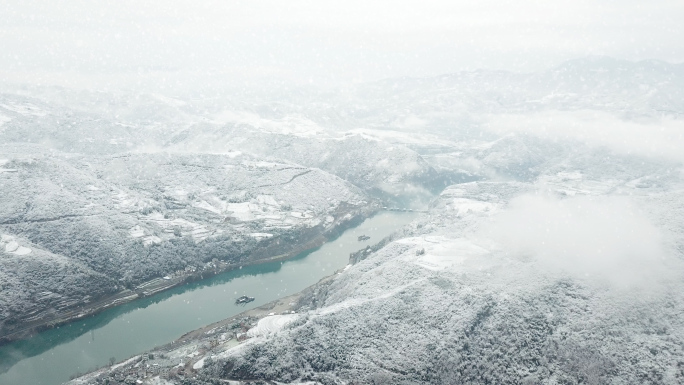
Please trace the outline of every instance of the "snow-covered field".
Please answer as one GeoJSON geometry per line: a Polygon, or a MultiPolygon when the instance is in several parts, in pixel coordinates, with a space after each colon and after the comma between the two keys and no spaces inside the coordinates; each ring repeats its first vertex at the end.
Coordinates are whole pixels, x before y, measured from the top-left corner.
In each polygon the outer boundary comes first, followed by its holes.
{"type": "Polygon", "coordinates": [[[23,246],[18,243],[13,236],[3,235],[0,236],[0,247],[4,247],[4,252],[9,253],[16,255],[27,255],[31,253],[31,248],[23,246]]]}
{"type": "Polygon", "coordinates": [[[269,334],[276,333],[284,327],[296,319],[298,315],[287,314],[289,315],[273,315],[267,316],[263,318],[258,321],[257,325],[250,329],[246,334],[250,337],[254,337],[265,336],[269,334]]]}

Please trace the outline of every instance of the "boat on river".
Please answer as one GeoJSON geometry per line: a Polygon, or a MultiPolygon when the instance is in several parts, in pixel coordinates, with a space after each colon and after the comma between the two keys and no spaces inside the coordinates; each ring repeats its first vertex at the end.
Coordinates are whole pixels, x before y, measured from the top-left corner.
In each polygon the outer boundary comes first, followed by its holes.
{"type": "Polygon", "coordinates": [[[358,241],[364,241],[370,239],[370,237],[366,235],[360,235],[362,236],[358,236],[358,241]]]}
{"type": "Polygon", "coordinates": [[[242,305],[246,304],[255,300],[255,298],[254,297],[242,296],[238,298],[237,298],[235,302],[236,305],[242,305]]]}

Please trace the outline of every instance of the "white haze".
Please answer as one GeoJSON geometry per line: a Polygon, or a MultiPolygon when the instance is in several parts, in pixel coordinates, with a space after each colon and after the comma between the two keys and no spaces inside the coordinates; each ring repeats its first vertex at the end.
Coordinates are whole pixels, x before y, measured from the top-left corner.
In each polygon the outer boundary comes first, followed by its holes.
{"type": "Polygon", "coordinates": [[[512,257],[536,261],[545,268],[555,270],[579,279],[606,282],[620,288],[653,287],[667,281],[669,267],[677,262],[665,248],[661,232],[625,197],[595,197],[583,196],[561,199],[542,194],[528,194],[513,199],[508,207],[496,216],[482,229],[482,234],[492,238],[512,257]]]}
{"type": "Polygon", "coordinates": [[[301,0],[283,2],[271,0],[243,1],[87,1],[9,0],[0,5],[0,80],[77,87],[151,87],[155,89],[180,89],[219,84],[225,86],[255,82],[337,84],[403,76],[425,76],[480,68],[529,71],[547,68],[569,59],[591,55],[606,55],[629,60],[654,59],[676,62],[684,61],[684,47],[681,43],[684,2],[663,0],[646,3],[639,1],[557,1],[549,3],[530,0],[518,1],[362,1],[354,0],[321,2],[301,0]]]}
{"type": "Polygon", "coordinates": [[[527,134],[558,142],[567,140],[578,141],[591,146],[605,147],[622,154],[642,156],[665,159],[679,162],[684,161],[684,121],[670,117],[650,118],[644,121],[632,120],[625,120],[606,112],[586,110],[577,111],[550,111],[522,114],[502,114],[489,117],[484,127],[489,130],[501,135],[512,134],[527,134]]]}

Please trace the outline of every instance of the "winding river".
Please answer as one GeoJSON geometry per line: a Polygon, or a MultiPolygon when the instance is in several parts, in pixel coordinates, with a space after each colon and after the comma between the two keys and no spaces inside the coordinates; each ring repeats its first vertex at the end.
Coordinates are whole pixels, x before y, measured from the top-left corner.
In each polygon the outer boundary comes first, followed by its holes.
{"type": "Polygon", "coordinates": [[[189,331],[232,316],[302,290],[346,265],[350,253],[375,243],[414,219],[416,214],[401,212],[381,212],[320,247],[285,261],[251,266],[218,275],[206,280],[171,289],[157,295],[107,310],[95,316],[43,332],[31,338],[0,347],[0,385],[54,385],[63,383],[78,373],[83,373],[107,364],[112,360],[121,360],[172,341],[189,331]],[[234,305],[234,299],[242,295],[254,296],[256,300],[246,306],[234,305]],[[357,237],[365,234],[371,238],[360,243],[357,237]]]}

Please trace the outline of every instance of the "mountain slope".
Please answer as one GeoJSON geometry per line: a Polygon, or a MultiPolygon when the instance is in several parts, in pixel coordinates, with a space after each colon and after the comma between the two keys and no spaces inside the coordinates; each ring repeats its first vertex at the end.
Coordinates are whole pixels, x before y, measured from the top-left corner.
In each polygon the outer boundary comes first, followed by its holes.
{"type": "Polygon", "coordinates": [[[48,304],[58,304],[59,310],[66,311],[126,288],[132,289],[144,281],[187,269],[204,269],[207,263],[217,259],[231,266],[286,253],[343,223],[368,205],[362,192],[347,182],[318,170],[291,164],[268,162],[249,155],[235,154],[231,156],[197,155],[134,154],[111,157],[69,156],[23,145],[10,145],[0,153],[4,163],[0,187],[1,248],[4,282],[15,282],[2,291],[4,317],[0,328],[4,335],[38,312],[46,319],[50,318],[48,304]],[[52,269],[62,272],[47,280],[40,278],[52,269]]]}

